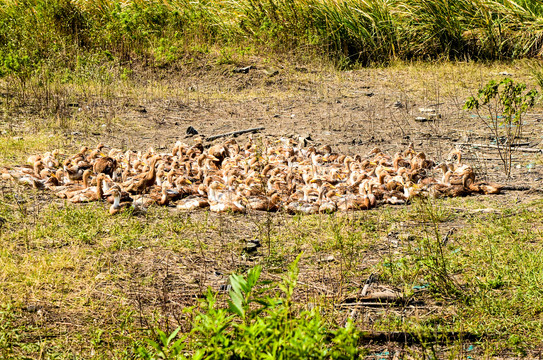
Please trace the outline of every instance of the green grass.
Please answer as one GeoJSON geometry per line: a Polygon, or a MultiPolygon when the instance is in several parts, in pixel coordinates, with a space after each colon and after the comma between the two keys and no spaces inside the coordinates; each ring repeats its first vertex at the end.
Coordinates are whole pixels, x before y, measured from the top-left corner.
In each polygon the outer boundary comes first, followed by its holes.
{"type": "Polygon", "coordinates": [[[160,0],[122,2],[117,0],[85,1],[65,0],[54,2],[35,0],[22,2],[11,0],[0,5],[0,74],[12,76],[13,86],[28,93],[28,78],[39,77],[45,84],[56,77],[64,81],[91,77],[108,82],[108,69],[114,66],[126,75],[137,64],[159,68],[180,63],[197,62],[200,55],[219,49],[218,63],[235,63],[246,53],[271,52],[278,55],[295,52],[302,58],[308,55],[323,54],[338,65],[361,64],[378,64],[398,60],[449,58],[454,59],[506,59],[537,55],[541,38],[543,7],[538,1],[517,0],[437,1],[385,0],[355,1],[351,0],[271,1],[238,0],[234,1],[212,1],[160,0]]]}
{"type": "Polygon", "coordinates": [[[462,229],[457,231],[445,245],[441,242],[443,237],[434,231],[433,226],[421,225],[421,236],[394,260],[394,264],[383,268],[391,282],[401,286],[426,284],[434,300],[446,301],[452,307],[443,313],[438,325],[412,318],[402,323],[386,321],[381,325],[388,329],[436,329],[473,332],[483,338],[482,347],[496,352],[497,345],[490,339],[518,339],[510,349],[521,352],[539,344],[543,335],[541,324],[541,298],[543,294],[537,285],[543,277],[541,255],[543,248],[541,240],[539,201],[535,201],[525,206],[509,209],[510,216],[490,215],[485,218],[471,217],[462,229]]]}
{"type": "MultiPolygon", "coordinates": [[[[88,358],[103,358],[107,353],[118,359],[133,356],[141,345],[147,348],[142,340],[159,328],[168,333],[180,325],[185,336],[193,325],[202,331],[202,324],[180,316],[183,307],[199,305],[196,301],[183,298],[184,293],[201,293],[210,284],[216,292],[218,284],[210,280],[213,271],[244,273],[255,264],[263,264],[262,279],[278,281],[286,273],[296,254],[303,253],[299,264],[300,276],[292,297],[293,313],[301,312],[307,303],[319,304],[323,320],[332,331],[346,314],[331,304],[340,304],[343,297],[355,295],[369,273],[380,273],[380,284],[434,307],[436,311],[409,312],[400,319],[394,311],[380,316],[372,323],[360,318],[354,324],[358,329],[407,332],[421,337],[454,331],[471,333],[481,338],[474,346],[478,354],[496,354],[506,351],[520,354],[536,349],[543,339],[542,314],[543,292],[538,285],[543,279],[541,201],[511,207],[501,215],[451,216],[447,209],[456,205],[457,199],[418,203],[405,208],[382,208],[362,213],[294,217],[279,215],[270,219],[264,216],[253,219],[241,216],[225,218],[199,213],[188,216],[153,207],[145,217],[133,217],[128,214],[110,218],[102,204],[37,206],[37,195],[23,192],[26,202],[18,206],[13,196],[4,195],[0,204],[0,215],[6,220],[0,233],[1,297],[0,352],[4,358],[37,357],[40,352],[47,358],[68,358],[73,355],[88,358]],[[243,250],[245,238],[259,237],[263,245],[258,256],[248,263],[243,250]],[[407,218],[411,225],[405,229],[410,236],[399,236],[399,246],[386,243],[386,234],[407,218]],[[451,225],[459,228],[442,244],[445,229],[451,225]],[[166,279],[174,280],[179,288],[164,288],[166,279]],[[333,297],[324,297],[319,288],[333,289],[333,297]],[[163,296],[186,305],[165,305],[163,296]],[[209,259],[203,263],[182,259],[209,259]],[[329,279],[338,285],[330,286],[323,279],[329,279]],[[236,232],[231,232],[232,224],[236,224],[236,232]],[[332,254],[333,261],[326,260],[332,254]]],[[[224,308],[225,294],[219,294],[212,311],[205,307],[198,310],[211,321],[218,321],[218,309],[224,308]]],[[[446,335],[440,335],[454,353],[471,342],[447,340],[446,335]]],[[[237,332],[240,341],[252,331],[260,331],[255,322],[245,335],[237,332]]],[[[465,203],[468,210],[481,207],[480,201],[465,203]]],[[[435,351],[435,344],[423,344],[426,353],[435,351]]],[[[196,350],[192,337],[184,351],[196,350]]],[[[497,206],[489,197],[484,206],[497,206]]],[[[307,326],[316,324],[307,318],[307,326]]]]}

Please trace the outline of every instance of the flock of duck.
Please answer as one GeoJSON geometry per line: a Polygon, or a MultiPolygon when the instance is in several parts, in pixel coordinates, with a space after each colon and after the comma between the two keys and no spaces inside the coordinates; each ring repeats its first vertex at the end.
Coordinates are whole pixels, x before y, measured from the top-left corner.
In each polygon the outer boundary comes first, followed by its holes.
{"type": "Polygon", "coordinates": [[[207,208],[215,212],[243,212],[247,210],[276,211],[283,209],[289,213],[315,213],[371,209],[380,203],[403,204],[419,194],[427,194],[433,197],[463,196],[472,193],[500,193],[499,185],[476,181],[474,169],[462,162],[462,153],[453,150],[448,161],[437,165],[422,152],[416,152],[412,144],[406,150],[391,157],[376,148],[366,155],[347,156],[333,152],[330,146],[306,147],[290,139],[283,138],[274,142],[254,141],[251,136],[246,144],[240,144],[234,138],[206,149],[199,139],[192,146],[178,141],[169,153],[158,153],[151,148],[145,152],[124,151],[115,148],[107,149],[102,143],[92,150],[84,146],[77,154],[65,155],[56,150],[29,157],[27,165],[0,168],[2,179],[28,185],[38,189],[48,189],[57,196],[73,203],[108,201],[111,205],[108,212],[115,214],[126,208],[142,210],[153,204],[174,206],[181,210],[207,208]]]}

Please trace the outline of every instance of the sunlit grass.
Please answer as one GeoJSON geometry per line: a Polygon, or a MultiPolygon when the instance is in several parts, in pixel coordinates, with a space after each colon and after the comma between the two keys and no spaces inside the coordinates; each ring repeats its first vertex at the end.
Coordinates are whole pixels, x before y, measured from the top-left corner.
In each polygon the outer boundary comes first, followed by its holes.
{"type": "Polygon", "coordinates": [[[25,164],[29,154],[41,153],[58,148],[60,136],[41,134],[28,136],[14,135],[4,135],[0,136],[0,163],[4,165],[25,164]]]}
{"type": "MultiPolygon", "coordinates": [[[[371,273],[381,273],[380,283],[397,289],[405,296],[421,297],[417,289],[424,289],[423,301],[442,303],[438,317],[413,314],[398,320],[391,314],[372,325],[375,330],[404,331],[418,335],[452,332],[467,332],[482,336],[483,350],[491,353],[507,349],[515,351],[530,350],[543,339],[542,316],[543,293],[538,285],[543,279],[543,243],[541,239],[541,214],[538,201],[513,208],[507,218],[496,215],[453,217],[443,210],[461,200],[439,200],[424,208],[419,204],[402,207],[387,207],[360,213],[293,217],[280,214],[273,217],[222,219],[202,212],[192,215],[173,213],[166,209],[152,208],[146,216],[134,217],[127,213],[111,218],[102,204],[78,206],[61,204],[45,206],[39,211],[31,206],[33,199],[29,194],[26,215],[15,207],[15,199],[6,195],[2,201],[0,215],[7,220],[0,235],[1,294],[0,303],[4,304],[4,316],[16,316],[3,330],[5,336],[23,336],[21,321],[31,315],[25,309],[36,304],[49,315],[52,305],[59,308],[55,311],[78,320],[77,334],[87,334],[79,338],[69,329],[65,341],[84,344],[89,337],[97,339],[103,329],[120,335],[123,340],[116,344],[110,343],[111,334],[103,334],[93,346],[78,350],[76,344],[58,352],[65,354],[106,349],[121,355],[139,335],[137,316],[138,304],[129,288],[136,286],[145,291],[164,275],[146,270],[157,258],[203,256],[219,263],[244,258],[243,241],[219,239],[228,234],[231,219],[241,228],[248,226],[263,245],[256,260],[272,278],[286,270],[294,255],[303,252],[300,269],[301,290],[312,292],[312,282],[321,276],[335,278],[339,285],[363,281],[371,273]],[[399,244],[388,243],[387,236],[392,224],[407,220],[411,226],[400,228],[399,244]],[[443,245],[444,229],[452,223],[458,228],[443,245]],[[91,321],[98,315],[101,319],[98,326],[91,321]],[[438,239],[434,230],[435,224],[441,235],[438,239]]],[[[35,344],[35,349],[23,346],[15,339],[15,354],[33,354],[43,345],[50,352],[65,342],[61,339],[35,344]]],[[[464,203],[467,211],[491,205],[493,198],[487,198],[484,204],[468,198],[464,203]]],[[[328,308],[331,304],[316,294],[308,295],[311,301],[328,308]]],[[[26,330],[39,334],[39,328],[30,327],[26,330]]],[[[180,273],[174,264],[169,272],[180,273]]],[[[363,329],[369,324],[360,323],[363,329]]]]}

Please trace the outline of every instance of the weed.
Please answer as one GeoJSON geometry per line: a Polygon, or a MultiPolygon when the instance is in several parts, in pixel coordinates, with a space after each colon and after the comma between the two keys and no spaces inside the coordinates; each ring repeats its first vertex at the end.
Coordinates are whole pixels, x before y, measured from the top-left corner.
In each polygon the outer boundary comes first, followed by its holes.
{"type": "Polygon", "coordinates": [[[522,118],[527,111],[534,106],[538,93],[535,89],[525,92],[526,88],[526,84],[522,83],[515,84],[510,78],[506,78],[498,82],[492,80],[483,88],[478,91],[477,97],[472,96],[465,101],[464,109],[475,110],[479,119],[492,133],[505,173],[508,177],[511,175],[512,157],[512,153],[516,144],[517,140],[521,137],[524,124],[522,118]],[[480,110],[487,114],[488,115],[481,114],[480,110]]]}
{"type": "MultiPolygon", "coordinates": [[[[286,359],[290,358],[335,359],[357,358],[364,352],[358,348],[358,333],[351,322],[335,330],[328,329],[317,312],[303,311],[296,315],[292,298],[297,283],[299,255],[290,266],[287,275],[277,284],[259,280],[261,270],[258,266],[248,271],[247,278],[237,275],[230,275],[231,286],[228,311],[218,308],[216,295],[209,291],[206,298],[202,303],[202,311],[196,314],[189,346],[195,346],[194,359],[209,358],[216,359],[227,358],[286,359]],[[281,291],[281,295],[264,295],[274,293],[272,285],[276,285],[281,291]],[[258,304],[256,308],[250,304],[258,304]]],[[[148,340],[153,350],[140,348],[140,352],[146,358],[170,358],[165,354],[172,354],[174,359],[185,359],[181,352],[183,348],[183,337],[173,342],[179,329],[168,335],[161,331],[157,331],[159,342],[148,340]]]]}

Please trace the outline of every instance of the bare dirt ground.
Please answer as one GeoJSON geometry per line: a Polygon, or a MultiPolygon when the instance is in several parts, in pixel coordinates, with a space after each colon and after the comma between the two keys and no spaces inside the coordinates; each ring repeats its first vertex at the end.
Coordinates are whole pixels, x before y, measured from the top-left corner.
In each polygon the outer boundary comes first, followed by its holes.
{"type": "MultiPolygon", "coordinates": [[[[63,134],[62,145],[66,147],[101,142],[111,145],[140,150],[150,146],[160,149],[167,149],[177,140],[192,141],[185,133],[188,126],[193,126],[203,137],[254,127],[265,127],[261,134],[272,139],[283,137],[310,137],[310,145],[330,144],[335,151],[348,154],[363,154],[376,146],[392,154],[413,142],[417,150],[425,151],[433,160],[442,161],[455,146],[464,149],[467,161],[481,169],[480,174],[502,182],[499,156],[493,149],[462,146],[466,144],[491,144],[494,139],[489,129],[472,113],[462,110],[464,101],[490,80],[508,77],[528,83],[529,88],[536,87],[528,65],[522,63],[483,65],[457,63],[444,65],[400,65],[390,68],[376,68],[340,72],[327,68],[313,69],[309,66],[270,65],[258,59],[245,60],[252,67],[245,73],[236,73],[236,65],[208,66],[136,76],[129,82],[103,86],[80,84],[56,94],[53,106],[59,114],[51,132],[63,134]],[[435,118],[427,110],[434,110],[435,118]],[[417,121],[422,117],[429,121],[417,121]]],[[[43,116],[43,101],[37,100],[30,106],[21,107],[8,121],[10,128],[22,134],[42,130],[28,123],[43,116]]],[[[541,108],[536,108],[524,117],[524,147],[538,147],[543,140],[540,131],[543,113],[541,108]]],[[[535,154],[514,153],[515,165],[520,165],[510,181],[522,181],[535,185],[534,180],[540,177],[537,167],[525,167],[536,158],[535,154]]]]}
{"type": "MultiPolygon", "coordinates": [[[[132,79],[129,86],[118,85],[109,95],[96,90],[84,94],[75,89],[67,96],[58,100],[64,115],[46,129],[30,130],[63,136],[61,146],[68,150],[101,142],[110,146],[141,150],[148,148],[169,149],[176,140],[193,141],[184,131],[191,125],[204,137],[237,130],[263,126],[260,136],[274,140],[281,137],[308,138],[311,145],[330,144],[335,151],[350,154],[364,154],[376,146],[390,154],[403,149],[410,143],[436,161],[443,161],[452,149],[466,143],[491,144],[492,136],[482,123],[461,108],[465,99],[491,78],[502,78],[501,71],[532,86],[528,69],[521,64],[483,65],[400,65],[386,69],[367,69],[343,72],[299,66],[270,65],[254,60],[242,65],[254,65],[247,73],[235,73],[233,65],[220,68],[188,70],[132,79]],[[434,109],[439,116],[429,121],[416,121],[416,117],[429,117],[424,108],[434,109]]],[[[85,290],[91,300],[104,306],[114,298],[140,311],[141,327],[146,328],[147,315],[158,309],[163,315],[162,322],[189,326],[181,311],[185,306],[192,306],[208,286],[220,291],[227,283],[228,274],[262,263],[265,278],[278,280],[288,264],[302,250],[305,254],[300,267],[300,291],[296,298],[306,306],[328,304],[326,308],[340,325],[353,316],[367,328],[395,313],[414,318],[452,316],[454,309],[426,297],[424,287],[391,306],[373,305],[354,307],[348,303],[361,302],[359,294],[368,276],[392,253],[396,253],[410,241],[409,235],[420,230],[419,223],[410,218],[415,210],[411,206],[399,212],[386,207],[345,216],[341,232],[349,232],[364,223],[365,246],[347,251],[328,244],[333,241],[333,221],[320,218],[305,220],[283,214],[250,214],[243,216],[204,214],[173,214],[177,222],[188,225],[175,236],[189,239],[186,247],[160,243],[156,234],[142,235],[142,245],[104,255],[107,261],[86,260],[90,268],[102,263],[93,281],[93,288],[85,290]],[[243,252],[247,239],[260,238],[263,246],[255,256],[243,252]],[[122,276],[111,276],[110,268],[120,268],[122,276]]],[[[491,181],[539,188],[543,173],[539,154],[515,152],[512,179],[504,178],[497,152],[491,149],[462,146],[466,162],[476,167],[480,176],[491,181]]],[[[45,311],[41,318],[32,310],[27,312],[26,321],[72,333],[88,321],[88,313],[77,314],[77,307],[66,307],[61,300],[44,301],[30,296],[29,304],[40,304],[45,311]]],[[[393,340],[392,335],[376,335],[363,344],[370,349],[370,358],[417,357],[417,348],[407,351],[402,345],[407,339],[393,340]]],[[[470,197],[471,206],[493,211],[539,198],[538,192],[508,192],[494,197],[470,197]]],[[[452,228],[461,229],[474,213],[461,203],[451,202],[443,206],[452,216],[438,225],[442,237],[452,228]]],[[[543,110],[538,107],[525,117],[526,147],[540,148],[543,110]]],[[[13,118],[41,118],[38,104],[17,109],[13,118]]],[[[33,125],[28,120],[11,122],[13,136],[25,137],[33,125]]],[[[140,221],[151,228],[165,212],[158,210],[140,221]]],[[[371,291],[403,292],[395,286],[376,283],[371,291]]],[[[111,246],[97,240],[84,246],[111,246]]],[[[99,320],[111,325],[116,322],[106,317],[99,320]]],[[[96,237],[107,234],[109,224],[96,237]]],[[[452,351],[445,346],[441,351],[445,353],[452,351]]],[[[247,134],[237,139],[244,142],[247,134]]]]}
{"type": "MultiPolygon", "coordinates": [[[[480,173],[495,181],[504,182],[498,152],[491,149],[463,146],[463,144],[492,144],[493,137],[488,128],[473,114],[461,109],[466,98],[472,95],[490,79],[500,79],[507,76],[535,87],[526,66],[510,64],[486,66],[461,64],[451,65],[401,66],[390,69],[369,69],[341,72],[293,66],[287,68],[271,67],[257,63],[246,73],[233,73],[234,67],[163,75],[155,80],[134,80],[144,88],[141,93],[133,90],[126,94],[119,93],[109,99],[91,97],[77,103],[82,114],[94,119],[101,118],[106,125],[110,119],[121,120],[94,132],[76,132],[75,142],[85,143],[101,141],[113,145],[122,145],[128,148],[143,149],[147,146],[167,148],[177,140],[192,141],[185,134],[186,127],[193,126],[203,137],[255,127],[266,127],[261,135],[274,139],[281,137],[310,137],[310,145],[330,144],[336,152],[362,155],[376,146],[391,154],[406,147],[411,142],[438,162],[444,159],[455,146],[464,149],[467,161],[481,169],[480,173]],[[432,117],[425,109],[434,109],[438,117],[432,117]],[[430,121],[417,121],[421,117],[430,121]]],[[[510,181],[536,185],[541,175],[536,166],[525,168],[538,156],[516,152],[514,156],[515,165],[519,166],[510,181]]],[[[538,147],[542,141],[540,130],[543,113],[539,107],[524,116],[524,147],[538,147]]]]}

